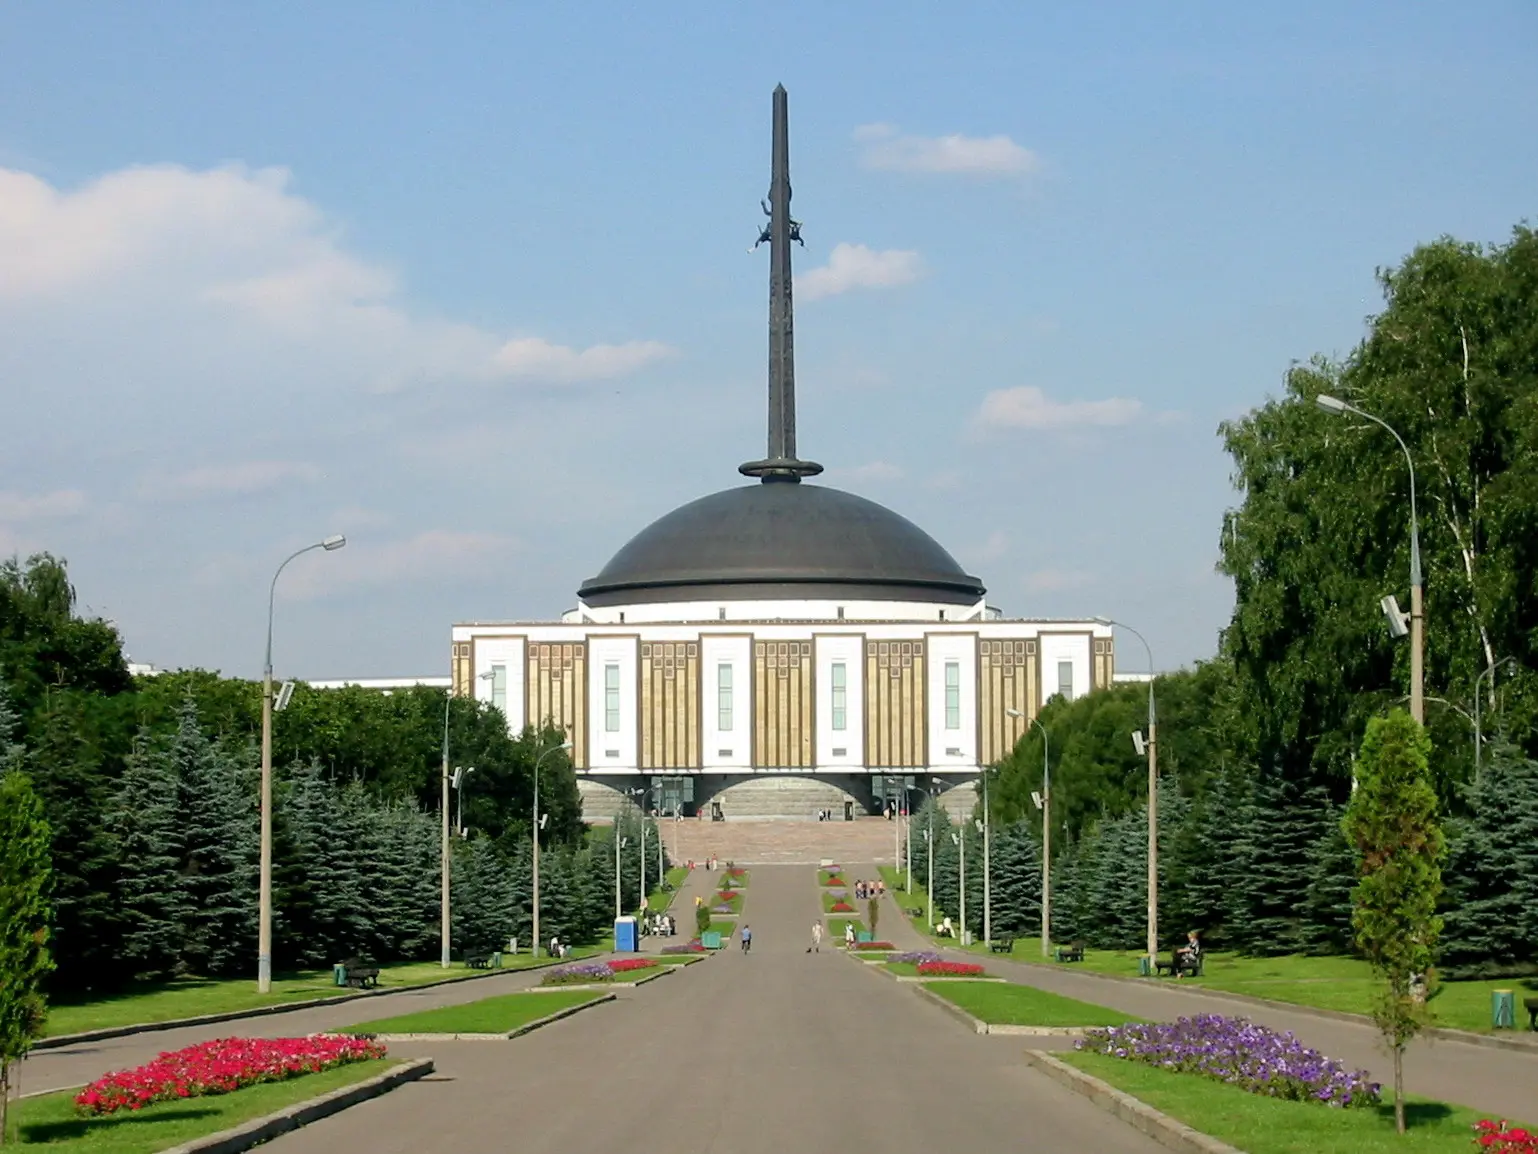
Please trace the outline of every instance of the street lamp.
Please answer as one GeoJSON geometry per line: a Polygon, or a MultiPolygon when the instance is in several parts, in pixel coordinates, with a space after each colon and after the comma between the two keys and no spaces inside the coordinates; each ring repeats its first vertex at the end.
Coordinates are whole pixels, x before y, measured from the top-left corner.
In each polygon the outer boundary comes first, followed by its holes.
{"type": "Polygon", "coordinates": [[[991,948],[991,833],[989,819],[988,786],[989,767],[983,767],[983,821],[978,825],[983,837],[984,857],[984,940],[991,948]]]}
{"type": "Polygon", "coordinates": [[[1147,927],[1146,944],[1150,968],[1157,961],[1158,939],[1157,934],[1158,922],[1157,823],[1158,814],[1157,795],[1157,731],[1154,684],[1154,666],[1150,647],[1141,633],[1126,624],[1102,617],[1093,618],[1096,624],[1125,629],[1140,641],[1148,658],[1149,682],[1147,715],[1148,719],[1148,735],[1146,746],[1148,765],[1148,840],[1147,927]]]}
{"type": "Polygon", "coordinates": [[[539,812],[539,773],[543,760],[552,753],[573,748],[569,740],[543,750],[535,760],[533,788],[532,857],[532,916],[533,956],[537,959],[540,946],[540,878],[539,874],[540,854],[539,834],[545,820],[539,812]]]}
{"type": "Polygon", "coordinates": [[[638,796],[642,799],[637,804],[640,828],[640,905],[643,915],[647,907],[646,870],[646,816],[644,804],[645,798],[648,791],[645,787],[636,787],[627,791],[630,796],[634,797],[638,796]]]}
{"type": "Polygon", "coordinates": [[[967,940],[965,873],[965,824],[959,831],[952,833],[952,840],[959,850],[959,877],[958,894],[959,916],[959,929],[958,936],[960,944],[965,945],[967,940]]]}
{"type": "Polygon", "coordinates": [[[1334,396],[1319,393],[1315,402],[1321,410],[1337,415],[1354,414],[1375,423],[1392,435],[1404,453],[1409,470],[1410,515],[1411,653],[1411,686],[1410,703],[1412,718],[1424,725],[1424,699],[1423,694],[1424,666],[1423,584],[1418,533],[1415,475],[1412,455],[1402,437],[1382,419],[1334,396]]]}
{"type": "Polygon", "coordinates": [[[623,908],[621,874],[621,850],[628,846],[628,838],[619,836],[618,822],[616,822],[614,831],[615,835],[615,917],[616,923],[623,915],[623,908]]]}
{"type": "Polygon", "coordinates": [[[275,589],[278,578],[289,563],[303,554],[316,549],[334,551],[345,546],[346,538],[342,535],[333,535],[293,552],[277,568],[270,584],[263,686],[260,806],[259,929],[258,958],[258,992],[267,993],[271,990],[272,848],[272,738],[273,680],[272,643],[275,589]]]}
{"type": "Polygon", "coordinates": [[[1482,744],[1480,683],[1487,676],[1491,678],[1493,690],[1494,673],[1502,665],[1518,665],[1515,657],[1506,657],[1494,662],[1477,676],[1474,689],[1474,743],[1475,777],[1477,783],[1480,777],[1482,759],[1481,748],[1482,744]]]}
{"type": "Polygon", "coordinates": [[[1041,874],[1042,881],[1041,920],[1042,953],[1044,957],[1049,955],[1051,930],[1050,912],[1051,906],[1050,857],[1051,802],[1049,747],[1048,731],[1036,717],[1027,718],[1020,710],[1006,709],[1007,716],[1026,720],[1041,731],[1043,742],[1043,784],[1041,796],[1041,806],[1043,817],[1042,861],[1041,874]]]}
{"type": "MultiPolygon", "coordinates": [[[[460,775],[457,771],[451,779],[449,764],[450,750],[450,712],[455,695],[451,686],[446,695],[441,753],[440,892],[440,967],[446,969],[451,965],[451,863],[449,814],[451,785],[458,791],[460,775]]],[[[477,675],[478,680],[491,680],[494,676],[491,670],[477,675]]],[[[462,798],[458,825],[462,827],[462,798]]]]}

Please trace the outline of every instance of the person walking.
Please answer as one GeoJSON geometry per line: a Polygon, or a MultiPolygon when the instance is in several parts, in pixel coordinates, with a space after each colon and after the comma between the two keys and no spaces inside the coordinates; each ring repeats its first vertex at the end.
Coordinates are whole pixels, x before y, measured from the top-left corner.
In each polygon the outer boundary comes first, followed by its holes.
{"type": "Polygon", "coordinates": [[[823,925],[820,919],[813,923],[811,934],[811,944],[808,948],[808,952],[815,952],[820,953],[820,944],[823,934],[823,925]]]}
{"type": "Polygon", "coordinates": [[[749,952],[751,948],[752,938],[752,931],[750,926],[744,925],[741,934],[741,948],[743,953],[749,952]]]}
{"type": "Polygon", "coordinates": [[[856,937],[853,922],[845,922],[845,943],[846,949],[852,948],[856,942],[856,937]]]}

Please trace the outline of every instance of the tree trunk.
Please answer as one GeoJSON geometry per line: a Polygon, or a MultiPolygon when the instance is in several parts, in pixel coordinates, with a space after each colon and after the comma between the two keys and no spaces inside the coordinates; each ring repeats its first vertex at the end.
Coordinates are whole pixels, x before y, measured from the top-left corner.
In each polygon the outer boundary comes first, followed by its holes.
{"type": "Polygon", "coordinates": [[[1403,1046],[1395,1046],[1393,1055],[1394,1067],[1394,1096],[1396,1131],[1400,1134],[1404,1134],[1406,1130],[1403,1088],[1403,1046]]]}
{"type": "Polygon", "coordinates": [[[7,1142],[8,1130],[8,1110],[10,1094],[10,1063],[0,1059],[0,1146],[4,1146],[7,1142]]]}

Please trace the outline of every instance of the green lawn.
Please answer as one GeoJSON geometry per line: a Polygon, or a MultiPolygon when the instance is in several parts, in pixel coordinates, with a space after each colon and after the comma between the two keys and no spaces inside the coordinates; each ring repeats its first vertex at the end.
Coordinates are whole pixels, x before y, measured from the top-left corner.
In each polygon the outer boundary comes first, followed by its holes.
{"type": "Polygon", "coordinates": [[[820,885],[827,886],[842,886],[846,884],[844,880],[845,876],[843,870],[836,870],[820,869],[818,876],[820,885]]]}
{"type": "Polygon", "coordinates": [[[851,912],[858,912],[858,906],[856,902],[850,898],[838,899],[828,892],[823,892],[821,895],[823,909],[825,913],[831,912],[833,906],[837,901],[842,900],[851,907],[851,912]]]}
{"type": "Polygon", "coordinates": [[[741,869],[741,876],[735,876],[729,872],[724,875],[724,881],[729,882],[731,888],[739,889],[747,887],[751,880],[751,872],[745,869],[741,869]]]}
{"type": "Polygon", "coordinates": [[[734,915],[741,913],[744,897],[740,893],[728,900],[723,899],[722,894],[718,892],[711,897],[710,906],[714,913],[722,904],[728,907],[734,915]]]}
{"type": "Polygon", "coordinates": [[[232,1093],[158,1103],[137,1111],[124,1110],[101,1117],[81,1117],[75,1113],[72,1090],[11,1103],[11,1126],[21,1135],[17,1149],[45,1148],[52,1154],[151,1154],[379,1075],[397,1063],[384,1059],[350,1064],[284,1081],[248,1087],[232,1093]]]}
{"type": "Polygon", "coordinates": [[[348,1027],[347,1032],[353,1034],[409,1033],[504,1033],[549,1014],[577,1005],[585,1004],[604,996],[600,991],[555,989],[515,993],[464,1004],[377,1020],[348,1027]]]}
{"type": "MultiPolygon", "coordinates": [[[[1365,1015],[1370,1012],[1370,1000],[1377,985],[1366,962],[1349,957],[1292,955],[1268,958],[1250,958],[1227,952],[1206,953],[1202,978],[1181,978],[1182,983],[1313,1007],[1365,1015]]],[[[1538,978],[1444,982],[1433,1000],[1437,1026],[1489,1033],[1491,992],[1497,988],[1514,991],[1520,1026],[1525,1024],[1521,999],[1538,995],[1538,978]]],[[[1061,965],[1117,976],[1137,976],[1141,952],[1086,949],[1084,962],[1061,965]]],[[[1060,964],[1041,957],[1040,937],[1016,938],[1010,960],[1031,963],[1060,964]]],[[[989,954],[986,946],[978,942],[968,949],[983,956],[989,954]]]]}
{"type": "Polygon", "coordinates": [[[1464,1107],[1428,1101],[1411,1101],[1407,1106],[1407,1133],[1402,1137],[1395,1132],[1392,1103],[1376,1108],[1335,1109],[1314,1104],[1272,1099],[1193,1075],[1160,1069],[1104,1055],[1072,1052],[1054,1055],[1200,1131],[1254,1154],[1441,1154],[1476,1150],[1471,1126],[1483,1116],[1464,1107]]]}
{"type": "Polygon", "coordinates": [[[1120,1025],[1138,1019],[1118,1011],[1054,994],[1031,987],[1001,982],[950,982],[925,983],[925,988],[946,999],[984,1022],[1002,1025],[1026,1025],[1056,1027],[1120,1025]]]}
{"type": "Polygon", "coordinates": [[[665,879],[670,888],[659,887],[653,890],[648,897],[647,903],[648,911],[655,914],[665,912],[670,906],[677,892],[688,878],[690,872],[687,866],[674,866],[668,870],[665,879]]]}
{"type": "Polygon", "coordinates": [[[708,931],[712,931],[720,933],[723,939],[730,937],[735,931],[738,924],[734,921],[713,919],[709,924],[708,931]]]}
{"type": "MultiPolygon", "coordinates": [[[[911,919],[913,925],[922,933],[928,933],[926,922],[928,897],[922,886],[915,885],[911,893],[906,890],[907,879],[905,871],[889,866],[878,867],[881,878],[886,882],[889,894],[893,896],[900,908],[917,908],[921,911],[917,917],[911,919]]],[[[935,915],[937,921],[944,915],[938,903],[935,907],[935,915]]]]}

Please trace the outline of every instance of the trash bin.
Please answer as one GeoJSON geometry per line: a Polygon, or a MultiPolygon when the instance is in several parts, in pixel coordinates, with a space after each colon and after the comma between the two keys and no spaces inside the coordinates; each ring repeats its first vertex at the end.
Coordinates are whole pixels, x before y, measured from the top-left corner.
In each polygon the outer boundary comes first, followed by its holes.
{"type": "Polygon", "coordinates": [[[518,939],[515,937],[509,937],[508,944],[507,953],[513,956],[518,955],[518,939]]]}
{"type": "Polygon", "coordinates": [[[334,964],[333,969],[333,976],[334,984],[338,987],[345,987],[347,984],[347,974],[346,967],[341,964],[334,964]]]}
{"type": "Polygon", "coordinates": [[[973,942],[973,937],[972,932],[968,929],[963,929],[961,935],[961,944],[964,946],[970,946],[973,942]]]}
{"type": "Polygon", "coordinates": [[[1152,976],[1153,970],[1149,956],[1144,955],[1139,958],[1139,972],[1140,976],[1152,976]]]}
{"type": "Polygon", "coordinates": [[[1491,992],[1491,1028],[1502,1029],[1515,1029],[1515,1000],[1513,991],[1498,989],[1491,992]]]}
{"type": "Polygon", "coordinates": [[[500,951],[492,952],[491,959],[491,967],[499,969],[502,968],[502,954],[500,951]]]}
{"type": "Polygon", "coordinates": [[[632,916],[624,916],[615,920],[614,929],[615,948],[616,952],[638,952],[638,928],[636,919],[632,916]]]}
{"type": "Polygon", "coordinates": [[[717,931],[707,931],[701,935],[701,946],[708,950],[717,950],[722,947],[721,934],[717,931]]]}

